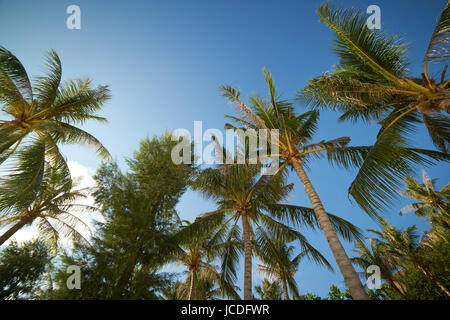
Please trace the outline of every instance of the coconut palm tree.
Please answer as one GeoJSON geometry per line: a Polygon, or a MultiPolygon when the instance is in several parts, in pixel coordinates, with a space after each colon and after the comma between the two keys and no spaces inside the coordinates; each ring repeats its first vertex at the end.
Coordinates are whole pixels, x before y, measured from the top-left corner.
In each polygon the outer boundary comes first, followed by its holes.
{"type": "MultiPolygon", "coordinates": [[[[217,281],[214,279],[200,277],[196,280],[195,299],[200,300],[216,300],[224,297],[223,293],[223,289],[217,286],[217,281]]],[[[186,279],[186,281],[180,285],[179,290],[179,296],[181,299],[185,299],[189,300],[189,295],[190,283],[189,285],[190,278],[190,274],[186,279]]],[[[232,296],[228,296],[232,299],[239,299],[239,295],[234,295],[232,296]]]]}
{"type": "MultiPolygon", "coordinates": [[[[258,271],[263,275],[277,282],[281,283],[283,292],[284,300],[290,300],[289,291],[293,297],[299,297],[298,288],[295,279],[295,274],[297,273],[299,264],[303,258],[308,257],[308,251],[306,250],[300,252],[299,254],[292,258],[292,255],[295,248],[294,246],[288,245],[284,242],[278,239],[272,239],[274,250],[270,252],[259,251],[257,246],[255,249],[258,257],[263,263],[258,265],[258,271]]],[[[316,262],[320,265],[326,266],[329,270],[333,269],[327,260],[318,259],[316,262]]]]}
{"type": "Polygon", "coordinates": [[[440,79],[429,78],[429,62],[446,62],[450,56],[449,52],[450,34],[450,2],[447,3],[441,14],[430,40],[424,59],[424,71],[421,79],[409,76],[405,54],[407,50],[407,44],[394,36],[390,36],[383,32],[374,32],[367,27],[365,13],[352,9],[335,8],[324,2],[317,11],[321,22],[325,23],[335,34],[336,38],[333,44],[340,61],[334,72],[312,79],[302,93],[312,104],[335,108],[343,112],[341,119],[378,119],[383,125],[384,129],[391,127],[408,115],[414,115],[409,121],[417,120],[421,116],[421,121],[426,125],[434,142],[442,151],[447,152],[449,143],[449,119],[440,112],[450,113],[450,100],[449,81],[445,81],[446,65],[443,69],[440,79]]]}
{"type": "Polygon", "coordinates": [[[386,251],[384,247],[380,244],[378,240],[370,238],[370,248],[365,245],[363,241],[357,240],[355,244],[356,248],[354,251],[358,256],[351,259],[353,263],[359,266],[365,271],[369,266],[374,265],[379,266],[381,278],[389,284],[391,288],[398,292],[403,298],[407,299],[406,293],[395,276],[395,272],[397,272],[400,267],[398,265],[386,251]]]}
{"type": "Polygon", "coordinates": [[[90,210],[94,208],[74,202],[86,198],[85,190],[78,188],[66,170],[65,163],[58,162],[54,166],[46,165],[41,181],[38,185],[34,186],[35,190],[33,194],[23,192],[30,182],[22,174],[21,170],[34,160],[29,158],[33,153],[28,150],[22,150],[18,152],[19,163],[18,172],[0,178],[0,227],[11,226],[0,237],[0,246],[18,231],[26,225],[36,224],[42,237],[47,238],[56,245],[60,236],[69,237],[74,236],[81,241],[88,243],[82,234],[78,229],[89,232],[89,227],[78,217],[74,214],[74,210],[90,210]]]}
{"type": "Polygon", "coordinates": [[[176,282],[169,282],[161,291],[160,299],[167,300],[179,300],[181,299],[180,294],[180,288],[183,284],[179,281],[174,281],[176,282]]]}
{"type": "Polygon", "coordinates": [[[58,144],[65,144],[80,143],[93,146],[101,157],[105,157],[109,155],[108,151],[95,137],[76,126],[90,119],[105,123],[106,119],[95,114],[110,97],[110,92],[107,86],[92,87],[91,79],[78,79],[61,83],[62,69],[60,60],[55,51],[51,50],[48,54],[46,64],[48,70],[46,75],[38,77],[33,86],[24,67],[17,57],[4,48],[0,46],[0,107],[2,112],[12,120],[0,120],[0,164],[26,144],[28,139],[40,139],[41,148],[35,148],[34,160],[23,173],[33,180],[39,181],[42,176],[45,155],[59,158],[61,162],[66,162],[59,151],[58,144]]]}
{"type": "Polygon", "coordinates": [[[381,219],[382,230],[367,230],[378,236],[380,241],[379,244],[391,258],[394,261],[399,265],[403,265],[410,264],[419,270],[438,287],[450,298],[450,290],[444,286],[440,280],[432,273],[429,267],[424,262],[424,256],[432,249],[433,243],[424,237],[421,241],[415,226],[410,227],[405,230],[399,230],[381,219]]]}
{"type": "MultiPolygon", "coordinates": [[[[253,299],[252,290],[252,257],[255,252],[254,247],[258,246],[259,250],[269,252],[274,248],[269,234],[286,242],[299,241],[301,247],[307,250],[311,258],[315,260],[324,260],[323,256],[315,248],[311,246],[303,235],[293,228],[302,224],[317,228],[317,222],[310,208],[285,205],[281,203],[289,195],[293,185],[285,185],[284,178],[280,175],[270,176],[260,175],[261,165],[239,164],[227,164],[201,171],[193,183],[193,189],[199,191],[206,197],[215,201],[217,206],[216,210],[202,214],[192,224],[181,231],[182,236],[191,239],[199,238],[209,234],[210,239],[205,246],[213,246],[218,242],[222,247],[218,255],[222,257],[221,268],[222,277],[229,283],[234,283],[236,279],[236,264],[243,245],[244,257],[244,299],[249,300],[253,299]],[[292,222],[294,227],[287,226],[284,222],[292,222]],[[238,223],[242,224],[242,233],[238,223]]],[[[338,230],[348,238],[360,237],[359,230],[348,222],[328,213],[329,218],[338,230]]]]}
{"type": "MultiPolygon", "coordinates": [[[[279,135],[266,135],[271,139],[271,144],[275,141],[279,149],[278,155],[272,152],[268,156],[275,157],[280,160],[279,171],[283,172],[287,166],[292,167],[296,172],[311,202],[315,218],[319,223],[324,233],[341,272],[352,295],[356,299],[368,299],[368,296],[339,239],[335,228],[305,170],[307,164],[321,157],[326,156],[330,162],[347,168],[352,167],[359,167],[363,160],[371,150],[371,146],[355,147],[346,147],[351,138],[341,137],[333,140],[313,142],[312,138],[318,124],[319,113],[316,109],[299,115],[295,114],[293,104],[285,100],[281,100],[276,91],[271,74],[264,69],[263,73],[268,86],[270,95],[268,99],[256,96],[249,97],[249,107],[240,98],[240,92],[231,86],[221,86],[222,95],[229,101],[235,104],[240,117],[226,116],[239,124],[249,133],[251,129],[255,130],[278,130],[279,135]]],[[[285,207],[294,217],[298,210],[293,207],[285,207]]],[[[242,129],[228,123],[226,128],[242,129]]]]}
{"type": "Polygon", "coordinates": [[[432,79],[429,74],[429,62],[440,63],[447,61],[449,57],[450,27],[450,2],[447,2],[433,33],[425,55],[423,77],[415,78],[408,73],[406,60],[407,44],[395,36],[391,36],[382,31],[374,31],[367,28],[365,12],[352,9],[335,8],[326,3],[322,4],[317,11],[321,22],[325,23],[334,33],[333,51],[341,58],[334,70],[312,79],[304,89],[299,92],[298,99],[315,108],[323,107],[341,112],[340,121],[377,121],[381,126],[375,143],[365,160],[349,189],[349,193],[364,210],[373,213],[382,209],[397,195],[395,191],[403,179],[414,172],[413,164],[431,164],[430,160],[422,157],[423,153],[435,160],[449,160],[450,122],[447,115],[450,111],[450,81],[445,79],[447,65],[443,66],[440,78],[432,79]],[[443,153],[412,149],[417,134],[416,125],[424,124],[434,144],[443,153]],[[407,138],[412,135],[411,141],[407,138]]]}
{"type": "Polygon", "coordinates": [[[280,282],[276,280],[272,282],[268,279],[264,278],[261,284],[262,285],[255,286],[255,291],[259,294],[259,298],[262,300],[281,300],[282,295],[282,291],[281,287],[280,282]]]}
{"type": "MultiPolygon", "coordinates": [[[[188,276],[179,289],[185,292],[187,300],[194,300],[198,298],[196,290],[199,280],[205,285],[209,283],[218,285],[222,296],[227,296],[233,299],[240,299],[232,283],[224,283],[223,279],[217,270],[216,266],[212,264],[213,260],[217,258],[218,253],[222,251],[224,245],[219,243],[212,245],[206,237],[205,239],[189,239],[186,245],[181,244],[175,252],[171,260],[173,260],[183,264],[188,268],[188,276]],[[209,246],[205,246],[208,242],[209,246]]],[[[185,221],[185,227],[191,225],[190,221],[185,221]]]]}
{"type": "Polygon", "coordinates": [[[433,227],[433,230],[440,234],[439,230],[450,230],[450,183],[444,186],[440,191],[436,191],[433,185],[433,179],[432,181],[424,169],[422,172],[423,184],[419,184],[413,177],[408,177],[405,179],[406,183],[406,191],[398,191],[401,195],[417,201],[404,207],[400,211],[400,216],[410,211],[414,211],[415,215],[419,217],[428,217],[433,227]]]}

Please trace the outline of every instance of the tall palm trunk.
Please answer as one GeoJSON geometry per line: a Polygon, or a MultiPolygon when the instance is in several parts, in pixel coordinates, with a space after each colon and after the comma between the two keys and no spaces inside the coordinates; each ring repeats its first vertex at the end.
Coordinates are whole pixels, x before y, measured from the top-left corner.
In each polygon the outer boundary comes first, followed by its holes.
{"type": "Polygon", "coordinates": [[[32,220],[30,217],[22,217],[18,222],[9,229],[2,235],[0,237],[0,245],[1,245],[5,242],[19,230],[32,220]]]}
{"type": "Polygon", "coordinates": [[[418,269],[428,278],[435,284],[449,297],[450,297],[450,291],[437,279],[436,278],[428,269],[424,267],[419,264],[416,264],[418,269]]]}
{"type": "Polygon", "coordinates": [[[354,300],[368,300],[369,298],[364,288],[339,239],[335,230],[332,225],[320,199],[317,193],[303,168],[301,160],[295,159],[290,160],[290,161],[300,179],[307,194],[320,225],[326,237],[334,257],[343,276],[346,284],[354,300]]]}
{"type": "Polygon", "coordinates": [[[286,280],[283,279],[282,282],[283,289],[284,295],[284,300],[290,300],[288,292],[288,288],[287,285],[286,280]]]}
{"type": "Polygon", "coordinates": [[[197,275],[195,270],[192,270],[191,273],[191,280],[189,292],[188,300],[195,300],[195,288],[197,275]]]}
{"type": "Polygon", "coordinates": [[[245,213],[242,217],[243,230],[244,246],[245,255],[244,272],[244,300],[253,300],[252,289],[252,247],[250,237],[250,227],[247,215],[245,213]]]}

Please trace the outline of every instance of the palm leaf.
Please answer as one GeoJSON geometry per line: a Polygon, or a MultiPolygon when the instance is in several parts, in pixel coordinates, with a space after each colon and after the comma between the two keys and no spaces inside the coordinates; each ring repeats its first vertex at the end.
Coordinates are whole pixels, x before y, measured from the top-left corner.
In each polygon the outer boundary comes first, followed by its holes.
{"type": "Polygon", "coordinates": [[[447,2],[446,6],[442,12],[440,17],[434,30],[428,46],[424,61],[425,61],[425,68],[427,68],[428,62],[443,62],[450,58],[449,50],[448,46],[450,41],[450,2],[447,2]]]}
{"type": "Polygon", "coordinates": [[[406,50],[406,46],[396,38],[389,36],[383,32],[375,32],[367,28],[365,14],[361,11],[355,11],[354,9],[334,8],[327,3],[323,3],[319,8],[317,12],[322,22],[326,23],[329,27],[336,35],[336,39],[334,43],[334,51],[340,55],[341,59],[340,65],[354,67],[364,70],[371,71],[376,74],[389,81],[399,82],[399,77],[405,76],[405,68],[406,62],[404,56],[406,50]]]}

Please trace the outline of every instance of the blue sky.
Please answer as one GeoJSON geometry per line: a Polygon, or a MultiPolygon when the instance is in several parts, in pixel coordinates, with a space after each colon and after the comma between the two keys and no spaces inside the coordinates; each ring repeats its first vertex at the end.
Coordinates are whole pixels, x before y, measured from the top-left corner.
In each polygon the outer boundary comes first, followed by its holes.
{"type": "MultiPolygon", "coordinates": [[[[0,43],[15,54],[22,61],[31,76],[42,72],[44,55],[51,47],[57,51],[63,63],[63,77],[67,79],[89,75],[96,84],[108,84],[113,96],[102,113],[110,122],[104,126],[89,122],[83,127],[100,139],[124,169],[124,157],[129,157],[138,146],[139,140],[148,135],[160,134],[167,129],[185,128],[193,132],[193,120],[203,120],[203,128],[223,128],[225,121],[223,114],[233,114],[233,108],[219,96],[218,87],[224,83],[239,87],[244,97],[254,93],[267,94],[261,70],[265,67],[272,71],[279,92],[289,99],[312,77],[331,69],[338,59],[330,50],[331,32],[319,22],[314,10],[322,1],[198,1],[96,1],[64,0],[50,1],[0,0],[0,43]],[[66,8],[73,3],[81,7],[81,30],[66,29],[66,8]]],[[[407,39],[411,45],[409,55],[412,74],[420,75],[423,56],[437,17],[446,1],[399,0],[393,1],[346,0],[333,2],[347,7],[356,6],[364,10],[373,3],[381,7],[382,28],[407,39]]],[[[347,199],[347,189],[356,173],[331,167],[326,161],[319,161],[311,166],[310,177],[324,203],[327,210],[351,221],[362,229],[375,228],[375,223],[347,199]]],[[[344,284],[323,235],[305,232],[311,241],[333,262],[336,272],[332,273],[308,263],[301,263],[297,278],[301,292],[312,292],[325,296],[331,283],[343,288],[344,284]]],[[[346,135],[352,137],[352,145],[368,145],[373,143],[378,128],[376,124],[337,123],[337,114],[323,111],[317,140],[330,139],[346,135]]],[[[214,205],[189,191],[178,206],[181,218],[193,220],[199,213],[212,209],[214,205]]],[[[92,150],[82,147],[62,147],[67,158],[89,168],[96,168],[100,162],[92,150]]],[[[397,213],[406,202],[400,200],[386,214],[386,218],[395,225],[404,227],[414,224],[425,227],[422,221],[412,216],[399,217],[397,213]]],[[[437,186],[442,187],[449,179],[449,165],[441,165],[426,169],[431,177],[439,179],[437,186]]],[[[296,186],[290,202],[294,204],[310,205],[296,177],[289,178],[296,186]]],[[[431,143],[423,131],[418,130],[416,139],[419,145],[425,147],[431,143]]],[[[306,110],[304,106],[297,105],[298,111],[306,110]]],[[[348,253],[353,245],[347,244],[348,253]]],[[[418,177],[422,168],[418,168],[418,177]]]]}

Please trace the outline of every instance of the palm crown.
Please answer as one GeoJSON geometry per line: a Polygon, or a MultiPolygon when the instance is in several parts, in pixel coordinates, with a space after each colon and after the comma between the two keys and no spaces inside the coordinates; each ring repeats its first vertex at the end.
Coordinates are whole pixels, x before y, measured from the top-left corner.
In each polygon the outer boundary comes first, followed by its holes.
{"type": "MultiPolygon", "coordinates": [[[[7,231],[0,238],[0,245],[10,237],[18,230],[27,224],[31,224],[36,222],[41,236],[47,238],[56,245],[61,235],[65,237],[70,237],[74,236],[85,243],[88,243],[81,231],[89,231],[88,225],[76,215],[74,211],[82,212],[88,210],[93,210],[94,208],[87,205],[76,203],[86,197],[85,190],[78,188],[65,168],[63,164],[59,163],[59,165],[47,166],[43,172],[41,181],[32,194],[22,192],[29,186],[29,182],[25,179],[20,179],[20,173],[5,176],[1,178],[0,197],[0,224],[8,225],[13,224],[15,225],[7,231]]],[[[27,159],[22,159],[21,165],[27,165],[27,159]]]]}
{"type": "Polygon", "coordinates": [[[334,71],[310,80],[308,85],[300,92],[299,99],[308,102],[315,106],[325,106],[342,112],[341,120],[378,120],[382,126],[382,131],[395,125],[399,129],[410,129],[411,125],[420,122],[425,124],[435,145],[444,152],[448,152],[450,128],[448,118],[442,112],[450,113],[450,100],[449,81],[445,81],[446,65],[443,69],[440,79],[431,79],[428,73],[429,62],[445,62],[450,57],[448,48],[450,36],[450,2],[448,2],[441,15],[433,33],[424,58],[424,71],[421,78],[415,78],[408,75],[406,55],[407,45],[399,39],[384,32],[370,30],[366,25],[366,20],[363,13],[352,9],[334,8],[325,2],[317,11],[321,22],[325,23],[335,34],[333,48],[340,60],[334,71]]]}
{"type": "MultiPolygon", "coordinates": [[[[273,241],[273,250],[268,254],[270,252],[259,251],[257,246],[256,251],[258,256],[262,262],[262,264],[258,265],[258,271],[263,275],[273,280],[279,281],[282,286],[285,300],[290,300],[289,291],[293,297],[299,297],[299,293],[295,278],[295,274],[297,273],[299,264],[303,258],[308,257],[308,251],[304,250],[297,254],[296,256],[292,257],[295,247],[275,238],[273,241]]],[[[316,261],[319,265],[326,266],[329,270],[333,270],[328,261],[319,256],[316,261]]]]}
{"type": "Polygon", "coordinates": [[[57,148],[50,148],[59,143],[82,143],[94,146],[98,154],[104,157],[110,155],[105,147],[94,137],[76,126],[90,119],[105,123],[106,119],[95,114],[110,97],[108,86],[100,86],[92,89],[91,79],[78,79],[61,83],[62,69],[60,59],[54,50],[50,51],[47,57],[47,74],[37,78],[33,87],[21,62],[11,52],[0,46],[0,105],[3,112],[13,120],[0,120],[0,163],[6,160],[24,141],[28,136],[37,137],[44,140],[50,151],[56,156],[61,157],[57,148]]]}
{"type": "MultiPolygon", "coordinates": [[[[242,249],[242,238],[244,244],[245,262],[244,299],[252,299],[251,286],[251,257],[254,253],[253,247],[257,246],[259,251],[268,254],[275,253],[275,248],[272,243],[272,236],[287,242],[299,241],[301,248],[307,251],[308,255],[316,261],[325,261],[323,257],[306,239],[300,232],[285,224],[290,222],[295,226],[305,225],[314,228],[318,228],[318,222],[315,217],[312,209],[298,206],[293,206],[279,203],[285,200],[292,189],[292,185],[285,185],[283,175],[268,176],[259,174],[262,165],[232,164],[203,170],[198,176],[193,184],[194,190],[198,190],[206,197],[216,201],[218,208],[211,212],[205,213],[192,224],[180,232],[189,238],[198,239],[216,229],[205,245],[209,247],[220,243],[221,248],[220,255],[222,259],[222,275],[228,283],[234,283],[236,274],[235,264],[242,249]],[[242,233],[237,222],[242,221],[242,233]]],[[[348,239],[360,236],[359,230],[348,222],[333,215],[329,214],[330,219],[341,234],[348,239]]]]}
{"type": "Polygon", "coordinates": [[[382,245],[380,245],[380,240],[371,238],[369,240],[370,244],[370,248],[366,246],[364,242],[359,240],[355,242],[356,249],[352,250],[359,256],[352,258],[352,262],[357,265],[361,267],[365,270],[373,265],[378,266],[380,270],[380,274],[383,279],[388,282],[390,286],[406,299],[406,295],[404,290],[398,282],[396,277],[394,274],[398,271],[399,267],[392,258],[386,251],[386,248],[382,245]]]}
{"type": "Polygon", "coordinates": [[[405,55],[407,47],[401,40],[384,32],[368,30],[364,14],[353,9],[333,8],[325,2],[317,11],[321,21],[328,25],[335,35],[333,46],[334,51],[341,59],[333,72],[324,74],[309,81],[308,85],[299,93],[298,100],[316,107],[327,107],[342,112],[340,120],[380,121],[381,127],[374,145],[367,153],[356,177],[349,189],[349,193],[366,212],[373,214],[387,206],[397,195],[395,190],[406,176],[412,174],[414,164],[430,165],[435,160],[448,160],[448,147],[450,132],[448,117],[444,114],[449,112],[450,96],[448,88],[449,82],[445,80],[445,66],[440,80],[429,79],[428,70],[428,62],[442,62],[448,59],[450,9],[449,2],[442,12],[426,53],[422,78],[409,77],[405,55]],[[415,126],[419,123],[424,123],[434,143],[443,153],[420,149],[412,148],[415,140],[410,141],[407,136],[416,133],[415,126]]]}
{"type": "Polygon", "coordinates": [[[413,211],[419,217],[425,217],[429,218],[434,230],[439,235],[442,231],[450,229],[450,213],[449,209],[450,201],[450,183],[446,185],[439,191],[434,189],[433,182],[425,171],[424,169],[422,172],[423,180],[423,184],[419,184],[416,179],[409,177],[406,178],[406,191],[398,191],[400,194],[416,201],[402,208],[399,214],[403,214],[409,211],[413,211]]]}
{"type": "MultiPolygon", "coordinates": [[[[276,91],[271,74],[264,69],[263,73],[269,89],[269,99],[254,96],[249,98],[250,106],[246,105],[240,98],[240,92],[229,86],[222,86],[223,96],[236,105],[240,117],[227,116],[251,132],[247,129],[278,129],[279,135],[267,135],[271,140],[271,146],[274,142],[278,146],[280,153],[276,154],[270,149],[269,156],[276,157],[274,161],[281,160],[279,170],[283,173],[286,166],[291,166],[296,171],[312,205],[314,214],[329,243],[333,253],[349,288],[355,298],[369,299],[337,235],[331,220],[324,208],[318,195],[304,169],[305,165],[318,158],[326,156],[330,162],[346,167],[359,166],[370,151],[371,147],[346,147],[350,140],[348,136],[326,141],[312,142],[312,138],[317,126],[319,115],[318,111],[311,111],[298,115],[294,111],[291,101],[281,100],[276,91]]],[[[236,129],[233,125],[228,124],[227,126],[236,129]]]]}
{"type": "Polygon", "coordinates": [[[404,230],[400,230],[380,219],[380,222],[383,228],[379,231],[370,229],[368,230],[379,237],[378,245],[379,245],[387,256],[398,265],[403,266],[410,264],[414,266],[433,282],[450,298],[450,290],[444,286],[441,280],[437,278],[425,261],[425,256],[430,253],[433,248],[434,242],[428,237],[420,238],[416,226],[412,226],[404,230]]]}
{"type": "MultiPolygon", "coordinates": [[[[189,300],[199,299],[199,293],[196,289],[204,282],[211,283],[220,287],[215,291],[223,297],[227,296],[234,299],[240,299],[235,290],[235,286],[231,283],[227,283],[218,271],[216,266],[212,264],[219,254],[230,243],[217,243],[213,245],[205,246],[208,242],[208,238],[204,239],[188,239],[181,240],[181,245],[176,249],[173,255],[173,259],[187,267],[189,273],[184,283],[181,283],[178,289],[180,296],[184,296],[189,300]]],[[[186,226],[192,225],[190,222],[185,222],[186,226]]]]}

